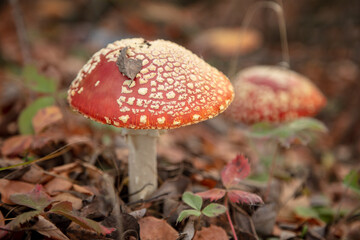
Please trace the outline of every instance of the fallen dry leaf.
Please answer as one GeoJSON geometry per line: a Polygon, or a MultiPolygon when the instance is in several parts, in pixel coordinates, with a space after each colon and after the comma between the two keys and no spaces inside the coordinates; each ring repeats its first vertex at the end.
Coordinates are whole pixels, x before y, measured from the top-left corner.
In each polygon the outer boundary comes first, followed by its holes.
{"type": "Polygon", "coordinates": [[[1,151],[2,155],[7,156],[11,156],[22,155],[26,153],[29,150],[33,140],[33,137],[29,135],[17,135],[19,136],[14,136],[9,138],[5,140],[1,149],[1,151]]]}
{"type": "Polygon", "coordinates": [[[64,235],[53,223],[43,217],[44,216],[39,215],[38,217],[38,221],[34,224],[33,229],[35,230],[41,234],[52,239],[61,240],[68,240],[69,238],[64,235]]]}
{"type": "Polygon", "coordinates": [[[61,122],[63,119],[63,115],[59,107],[55,106],[51,106],[44,108],[40,109],[32,119],[32,123],[35,133],[38,134],[46,129],[51,126],[61,122]]]}
{"type": "Polygon", "coordinates": [[[34,184],[27,183],[19,181],[3,179],[0,179],[0,185],[1,201],[8,204],[15,204],[10,200],[10,196],[13,194],[22,193],[28,193],[32,191],[35,186],[34,184]]]}
{"type": "Polygon", "coordinates": [[[195,234],[194,240],[227,240],[229,239],[224,229],[215,225],[211,225],[209,226],[211,227],[203,228],[195,234]]]}
{"type": "Polygon", "coordinates": [[[140,228],[140,236],[142,240],[176,240],[178,236],[178,232],[173,228],[164,220],[149,216],[150,217],[145,217],[139,220],[140,228]]]}
{"type": "Polygon", "coordinates": [[[80,210],[82,206],[82,200],[69,193],[61,193],[56,196],[52,198],[53,200],[62,202],[63,201],[67,201],[72,203],[72,206],[74,210],[80,210]]]}
{"type": "MultiPolygon", "coordinates": [[[[120,50],[120,53],[116,62],[120,72],[132,80],[130,84],[130,86],[132,82],[136,76],[140,71],[142,68],[142,61],[138,59],[134,59],[130,58],[127,57],[127,51],[129,47],[125,47],[120,50]]],[[[148,43],[144,42],[144,46],[145,45],[148,43]]]]}
{"type": "Polygon", "coordinates": [[[48,182],[44,187],[50,195],[55,195],[61,192],[70,190],[72,186],[72,182],[69,180],[67,180],[68,177],[66,173],[62,173],[61,175],[60,173],[60,177],[56,177],[48,182]]]}
{"type": "Polygon", "coordinates": [[[41,180],[43,176],[44,172],[44,170],[40,167],[34,164],[32,165],[30,165],[29,169],[25,174],[21,176],[21,180],[30,183],[39,183],[41,180]]]}
{"type": "Polygon", "coordinates": [[[75,184],[73,184],[73,189],[77,192],[91,196],[95,195],[94,194],[87,186],[82,186],[75,184]]]}

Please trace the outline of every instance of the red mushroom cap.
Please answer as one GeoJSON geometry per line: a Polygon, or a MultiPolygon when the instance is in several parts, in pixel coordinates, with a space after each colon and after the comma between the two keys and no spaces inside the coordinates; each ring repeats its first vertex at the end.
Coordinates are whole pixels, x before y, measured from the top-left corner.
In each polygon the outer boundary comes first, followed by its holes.
{"type": "Polygon", "coordinates": [[[293,71],[281,67],[265,66],[256,66],[242,70],[236,77],[234,82],[235,98],[233,102],[226,112],[226,114],[235,120],[248,124],[264,121],[269,122],[283,122],[293,120],[297,118],[315,115],[326,103],[326,98],[309,79],[293,71]]]}
{"type": "Polygon", "coordinates": [[[225,110],[233,98],[233,87],[226,76],[186,49],[174,43],[164,40],[146,41],[140,37],[136,39],[124,39],[110,44],[96,53],[92,57],[80,71],[70,87],[68,93],[68,100],[73,109],[78,111],[87,117],[99,122],[113,125],[119,127],[138,129],[170,129],[199,122],[213,117],[225,110]],[[126,58],[136,60],[141,60],[142,66],[133,81],[120,72],[116,62],[122,49],[126,49],[126,58]]]}

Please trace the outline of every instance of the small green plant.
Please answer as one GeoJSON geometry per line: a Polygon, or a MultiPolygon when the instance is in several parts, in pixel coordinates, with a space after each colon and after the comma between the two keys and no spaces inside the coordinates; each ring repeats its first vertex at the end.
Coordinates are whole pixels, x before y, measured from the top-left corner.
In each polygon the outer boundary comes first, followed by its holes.
{"type": "MultiPolygon", "coordinates": [[[[22,225],[31,220],[36,219],[41,219],[46,222],[45,224],[52,227],[52,231],[58,235],[63,233],[50,221],[48,215],[52,213],[57,214],[63,216],[76,223],[82,227],[86,229],[92,230],[99,234],[105,235],[110,233],[116,229],[111,228],[107,228],[103,226],[99,223],[90,219],[83,217],[77,216],[72,207],[72,203],[68,201],[57,202],[51,199],[43,190],[42,185],[36,185],[34,189],[30,193],[22,194],[14,194],[10,196],[11,201],[19,205],[25,206],[30,208],[34,210],[32,210],[21,214],[16,217],[9,223],[4,228],[10,230],[15,230],[21,228],[22,225]]],[[[41,231],[38,231],[39,233],[49,237],[50,232],[45,234],[41,231]]],[[[68,239],[65,235],[62,239],[68,239]]],[[[0,238],[2,235],[0,231],[0,238]]]]}
{"type": "Polygon", "coordinates": [[[320,121],[313,118],[307,117],[303,117],[291,121],[282,123],[279,125],[271,124],[273,123],[263,122],[252,125],[251,129],[246,133],[249,137],[257,139],[268,140],[275,143],[274,148],[274,152],[269,164],[270,171],[268,175],[263,176],[263,179],[267,179],[267,188],[266,192],[264,196],[264,201],[267,201],[273,176],[279,149],[280,146],[287,148],[290,148],[292,144],[296,143],[297,144],[307,145],[310,142],[315,138],[317,134],[322,133],[326,133],[328,130],[326,126],[320,121]]]}
{"type": "Polygon", "coordinates": [[[200,217],[202,214],[208,217],[215,217],[220,215],[226,212],[226,207],[220,204],[215,203],[211,203],[202,209],[203,201],[201,197],[194,194],[190,192],[185,192],[182,196],[182,201],[191,207],[192,209],[183,210],[179,215],[177,222],[180,222],[186,218],[190,216],[193,216],[200,217]]]}
{"type": "Polygon", "coordinates": [[[358,194],[360,194],[360,171],[352,170],[344,177],[343,183],[344,185],[358,194]]]}
{"type": "Polygon", "coordinates": [[[230,162],[224,167],[221,173],[221,178],[224,188],[214,188],[204,192],[197,193],[197,195],[205,199],[210,199],[210,201],[215,201],[224,198],[224,205],[229,223],[233,233],[234,239],[237,240],[236,233],[232,222],[228,208],[228,202],[235,203],[239,203],[252,205],[263,204],[261,197],[253,193],[248,192],[244,191],[238,189],[240,182],[248,176],[250,172],[250,165],[247,158],[242,155],[238,155],[230,162]]]}
{"type": "MultiPolygon", "coordinates": [[[[28,89],[37,94],[41,95],[27,106],[20,114],[18,120],[19,132],[22,134],[33,134],[34,132],[31,121],[39,109],[50,106],[55,103],[57,86],[55,80],[47,77],[41,74],[37,71],[36,66],[28,65],[24,67],[22,72],[22,76],[24,80],[24,84],[28,89]]],[[[59,93],[57,97],[60,97],[59,93]]]]}
{"type": "Polygon", "coordinates": [[[283,123],[278,126],[265,122],[254,124],[251,128],[247,133],[247,135],[253,138],[259,138],[264,139],[275,140],[283,146],[288,148],[291,144],[295,142],[299,142],[304,145],[308,143],[314,138],[317,133],[323,133],[327,132],[326,126],[320,121],[313,118],[303,117],[289,122],[283,123]]]}

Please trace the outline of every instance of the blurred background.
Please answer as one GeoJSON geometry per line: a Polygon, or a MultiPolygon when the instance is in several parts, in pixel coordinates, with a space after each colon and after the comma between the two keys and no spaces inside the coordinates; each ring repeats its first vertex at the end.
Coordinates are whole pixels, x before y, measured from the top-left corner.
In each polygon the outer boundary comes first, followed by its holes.
{"type": "MultiPolygon", "coordinates": [[[[179,0],[157,1],[135,0],[129,1],[113,0],[2,0],[0,7],[0,144],[8,137],[19,134],[18,118],[23,108],[39,96],[24,88],[24,79],[26,74],[38,74],[54,81],[58,92],[65,96],[66,90],[78,72],[95,51],[114,41],[125,38],[142,37],[149,40],[161,38],[175,42],[191,50],[232,78],[240,70],[253,65],[276,65],[283,61],[280,35],[276,14],[268,9],[260,9],[254,15],[247,29],[243,29],[243,21],[247,11],[258,1],[252,0],[179,0]]],[[[312,169],[309,179],[313,191],[325,192],[333,203],[339,203],[343,192],[343,188],[337,188],[351,168],[359,170],[360,161],[360,1],[356,0],[284,0],[283,4],[287,29],[291,69],[308,77],[324,94],[328,100],[327,106],[316,116],[329,128],[329,132],[321,137],[316,145],[309,150],[295,148],[296,158],[291,151],[287,156],[290,160],[294,159],[312,169]],[[331,190],[325,191],[330,186],[331,190]]],[[[178,133],[176,142],[181,142],[182,149],[188,149],[192,156],[185,155],[188,160],[205,153],[212,158],[231,159],[239,149],[228,152],[225,143],[216,143],[217,138],[208,141],[203,137],[200,143],[195,138],[183,138],[178,133]],[[196,148],[201,142],[201,150],[196,148]],[[232,153],[231,157],[223,156],[232,153]]],[[[160,143],[160,156],[184,159],[184,154],[176,152],[169,153],[160,143]]],[[[184,128],[183,134],[206,134],[195,129],[188,130],[184,128]]],[[[204,167],[204,161],[193,162],[196,168],[204,167]]],[[[356,207],[358,198],[351,196],[349,201],[356,207]]],[[[65,99],[63,96],[62,107],[67,108],[65,99]]],[[[216,162],[213,167],[220,169],[216,162]]],[[[164,136],[165,142],[171,138],[164,136]]],[[[222,140],[226,141],[229,136],[225,136],[222,140]]]]}
{"type": "MultiPolygon", "coordinates": [[[[56,80],[61,88],[66,88],[74,78],[77,72],[94,52],[115,40],[132,37],[142,37],[150,40],[159,38],[168,39],[188,48],[228,75],[233,75],[236,71],[248,66],[264,64],[275,65],[282,61],[280,40],[276,13],[268,9],[260,9],[254,15],[247,32],[241,32],[242,22],[247,11],[256,1],[246,0],[173,0],[169,1],[73,0],[13,0],[0,2],[0,73],[1,83],[9,81],[27,64],[33,64],[42,72],[56,80]],[[232,68],[235,57],[239,57],[235,68],[232,68]]],[[[283,2],[287,26],[290,56],[292,69],[310,78],[323,92],[329,100],[327,107],[318,116],[331,130],[326,140],[326,147],[341,155],[342,160],[347,161],[358,158],[360,153],[360,81],[359,77],[360,47],[360,2],[355,0],[335,1],[286,0],[283,2]]],[[[3,119],[0,129],[2,133],[13,134],[16,129],[8,129],[3,119]]],[[[5,109],[8,99],[1,99],[1,108],[5,109]]]]}

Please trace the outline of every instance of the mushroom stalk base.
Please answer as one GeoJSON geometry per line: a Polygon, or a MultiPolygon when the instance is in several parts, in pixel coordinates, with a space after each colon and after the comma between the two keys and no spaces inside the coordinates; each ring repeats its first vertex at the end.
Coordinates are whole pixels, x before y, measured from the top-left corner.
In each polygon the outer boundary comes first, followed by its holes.
{"type": "Polygon", "coordinates": [[[129,158],[128,163],[129,169],[129,192],[131,201],[135,201],[147,198],[149,196],[157,189],[157,173],[156,150],[157,139],[159,134],[157,130],[137,130],[135,131],[128,131],[126,134],[126,138],[129,148],[129,158]]]}

